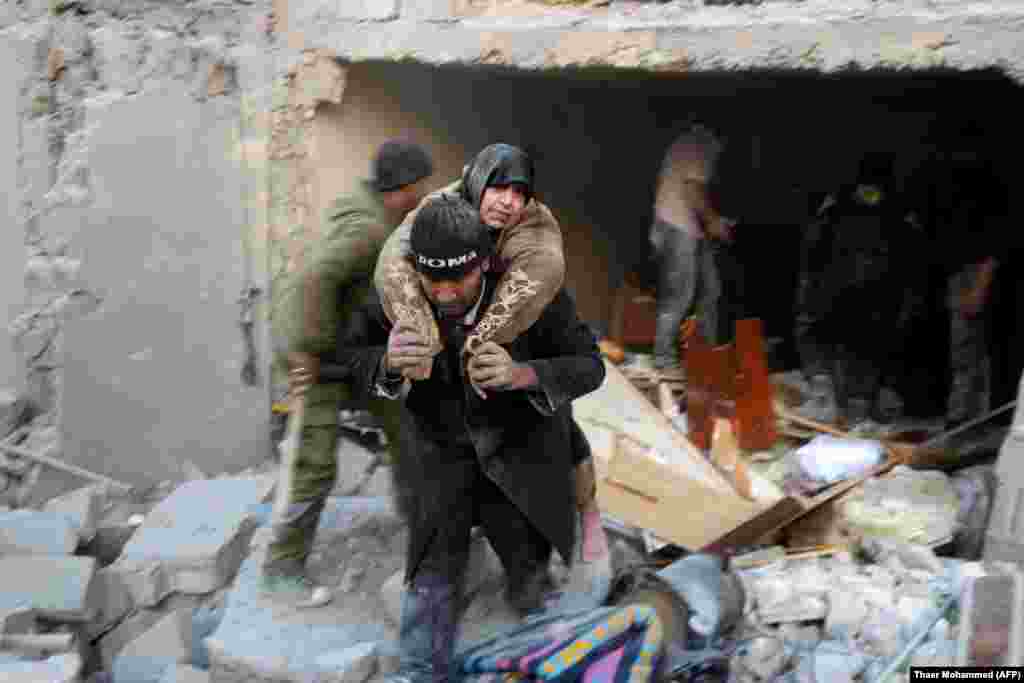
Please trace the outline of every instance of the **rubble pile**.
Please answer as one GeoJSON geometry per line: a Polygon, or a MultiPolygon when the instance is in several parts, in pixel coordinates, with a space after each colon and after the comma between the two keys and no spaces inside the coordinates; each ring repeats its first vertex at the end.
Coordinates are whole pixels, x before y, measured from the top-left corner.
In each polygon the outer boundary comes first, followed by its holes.
{"type": "MultiPolygon", "coordinates": [[[[930,549],[898,541],[868,541],[862,549],[870,561],[856,560],[848,552],[825,558],[778,561],[766,566],[738,571],[749,596],[744,622],[732,638],[737,645],[729,665],[730,679],[733,683],[878,680],[884,671],[905,672],[908,666],[967,666],[981,630],[963,615],[970,607],[970,596],[988,579],[1021,579],[1019,570],[1008,564],[986,564],[936,557],[930,549]]],[[[1011,614],[1000,631],[1004,640],[1010,639],[1011,623],[1022,616],[1021,592],[1005,589],[999,599],[1011,614]]]]}
{"type": "MultiPolygon", "coordinates": [[[[195,469],[192,480],[177,486],[168,481],[143,493],[101,483],[77,488],[34,507],[0,508],[0,679],[14,683],[34,681],[209,681],[209,674],[202,671],[201,640],[211,630],[204,620],[223,604],[226,590],[245,556],[258,520],[252,509],[269,498],[276,478],[255,472],[207,480],[195,469]]],[[[19,441],[27,452],[40,442],[38,436],[19,441]]]]}
{"type": "MultiPolygon", "coordinates": [[[[848,472],[805,497],[781,492],[769,498],[740,499],[708,461],[691,457],[682,430],[622,383],[611,387],[633,402],[619,423],[605,405],[580,402],[579,419],[588,433],[602,477],[598,489],[617,573],[639,572],[682,556],[689,570],[703,564],[667,535],[688,533],[728,552],[706,555],[715,574],[737,576],[737,626],[723,633],[698,626],[726,606],[698,586],[715,584],[714,576],[679,574],[684,564],[673,563],[662,569],[691,613],[686,628],[724,663],[716,679],[735,683],[837,681],[899,680],[909,665],[1024,664],[1024,574],[1010,564],[978,561],[996,493],[994,468],[989,464],[948,473],[896,464],[879,472],[878,464],[848,472]],[[696,532],[677,524],[645,525],[635,520],[659,521],[659,513],[717,500],[715,514],[736,505],[728,524],[710,515],[696,532]],[[611,486],[616,480],[657,494],[653,500],[625,498],[611,486]]],[[[260,590],[260,568],[268,542],[277,475],[275,462],[238,475],[207,478],[195,464],[183,464],[183,478],[140,493],[101,480],[32,506],[17,504],[0,509],[0,681],[87,683],[243,683],[368,682],[395,671],[407,533],[392,504],[390,471],[383,454],[365,449],[354,437],[338,443],[339,477],[320,522],[308,571],[337,596],[324,609],[304,610],[274,601],[260,590]]],[[[521,623],[503,600],[503,570],[485,538],[475,536],[466,580],[460,647],[485,641],[521,623]]],[[[569,570],[555,561],[554,578],[567,582],[569,570]]],[[[777,456],[797,460],[796,449],[786,447],[777,456]]]]}

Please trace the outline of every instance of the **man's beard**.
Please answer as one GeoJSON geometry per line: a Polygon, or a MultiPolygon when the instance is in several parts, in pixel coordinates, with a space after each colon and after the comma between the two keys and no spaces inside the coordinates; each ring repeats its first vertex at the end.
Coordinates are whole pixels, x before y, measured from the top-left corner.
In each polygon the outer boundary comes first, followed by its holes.
{"type": "Polygon", "coordinates": [[[467,309],[467,307],[462,304],[438,304],[435,306],[438,317],[445,319],[456,319],[464,316],[467,309]]]}

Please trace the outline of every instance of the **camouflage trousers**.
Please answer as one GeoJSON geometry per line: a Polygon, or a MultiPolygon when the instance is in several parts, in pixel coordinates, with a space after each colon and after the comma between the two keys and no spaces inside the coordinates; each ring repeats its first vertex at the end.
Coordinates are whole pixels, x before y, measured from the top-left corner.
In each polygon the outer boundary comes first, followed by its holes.
{"type": "Polygon", "coordinates": [[[949,284],[951,305],[950,350],[951,385],[946,418],[953,423],[965,421],[978,416],[989,410],[990,376],[987,337],[987,319],[984,313],[974,317],[964,316],[952,302],[965,291],[974,277],[974,267],[970,267],[951,277],[949,284]]]}

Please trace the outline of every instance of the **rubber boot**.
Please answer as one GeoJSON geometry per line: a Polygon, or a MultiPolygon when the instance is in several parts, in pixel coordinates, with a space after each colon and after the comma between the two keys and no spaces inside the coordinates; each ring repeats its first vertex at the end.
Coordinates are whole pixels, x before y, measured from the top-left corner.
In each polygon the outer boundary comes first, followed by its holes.
{"type": "Polygon", "coordinates": [[[424,574],[416,577],[406,591],[403,597],[399,641],[399,670],[385,679],[390,683],[446,683],[457,678],[452,672],[454,649],[457,632],[457,612],[458,590],[455,583],[445,577],[435,574],[424,574]]]}
{"type": "Polygon", "coordinates": [[[266,558],[261,569],[261,586],[264,593],[270,597],[287,602],[298,608],[309,609],[322,607],[332,602],[333,594],[329,588],[314,581],[306,572],[305,563],[311,551],[320,517],[326,503],[326,499],[317,499],[309,502],[290,504],[281,516],[273,522],[273,538],[267,550],[266,558]]]}

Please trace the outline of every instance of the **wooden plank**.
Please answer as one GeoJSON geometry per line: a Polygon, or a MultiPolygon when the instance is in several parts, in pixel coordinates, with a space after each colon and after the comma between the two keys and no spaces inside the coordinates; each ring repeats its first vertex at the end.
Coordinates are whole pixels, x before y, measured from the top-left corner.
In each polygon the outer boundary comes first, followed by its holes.
{"type": "Polygon", "coordinates": [[[782,499],[761,515],[711,543],[705,550],[709,552],[718,551],[730,547],[740,547],[757,543],[762,539],[773,535],[806,515],[847,492],[861,485],[870,478],[883,474],[902,462],[900,455],[887,448],[890,456],[887,461],[871,469],[861,476],[841,482],[812,497],[792,496],[782,499]]]}
{"type": "Polygon", "coordinates": [[[606,377],[602,385],[595,391],[572,402],[574,415],[581,426],[588,422],[628,436],[638,442],[654,449],[674,463],[682,467],[688,476],[715,490],[735,496],[732,486],[668,419],[612,364],[605,359],[606,377]]]}
{"type": "Polygon", "coordinates": [[[707,450],[711,445],[714,409],[718,394],[716,390],[716,363],[718,359],[714,354],[702,335],[698,331],[690,338],[685,354],[685,364],[689,384],[687,395],[687,409],[689,437],[698,449],[707,450]]]}
{"type": "Polygon", "coordinates": [[[603,512],[624,523],[647,530],[664,539],[685,548],[696,549],[760,514],[765,505],[742,499],[733,492],[726,494],[686,476],[684,468],[648,456],[643,446],[605,427],[582,421],[581,426],[591,446],[597,475],[597,491],[598,505],[603,512]]]}
{"type": "Polygon", "coordinates": [[[736,379],[736,410],[737,430],[740,446],[748,450],[768,450],[774,445],[778,437],[773,406],[773,389],[768,377],[763,338],[763,326],[760,319],[753,318],[736,321],[736,348],[738,372],[736,379]]]}
{"type": "Polygon", "coordinates": [[[763,512],[729,530],[700,547],[702,552],[717,553],[728,549],[753,545],[772,534],[801,516],[807,511],[806,504],[800,496],[789,496],[780,500],[763,512]]]}

